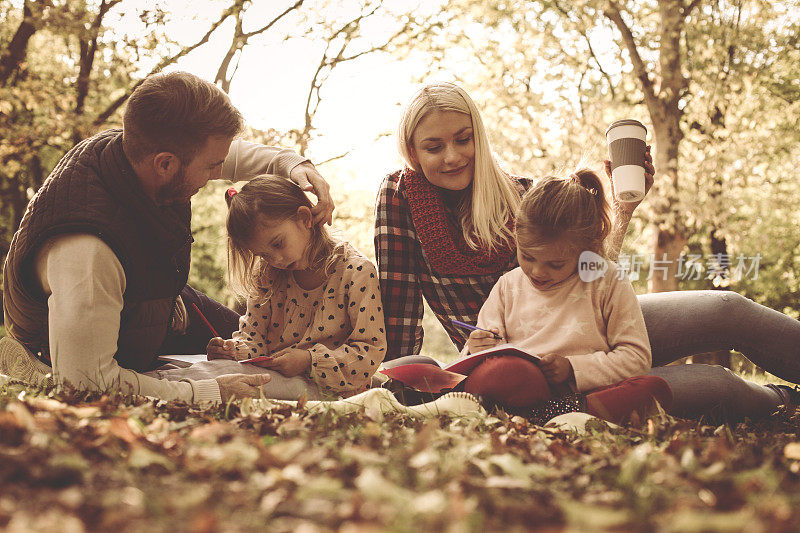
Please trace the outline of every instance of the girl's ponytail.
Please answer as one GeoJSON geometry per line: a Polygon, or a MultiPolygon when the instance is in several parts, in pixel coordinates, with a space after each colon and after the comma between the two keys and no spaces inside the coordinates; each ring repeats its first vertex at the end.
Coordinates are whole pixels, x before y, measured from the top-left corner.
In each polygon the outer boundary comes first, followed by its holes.
{"type": "Polygon", "coordinates": [[[592,170],[584,168],[576,171],[573,175],[580,186],[592,195],[592,199],[596,207],[596,216],[594,217],[599,230],[597,238],[600,242],[604,242],[606,238],[611,232],[611,222],[609,214],[610,209],[601,178],[592,170]]]}
{"type": "Polygon", "coordinates": [[[588,191],[591,195],[596,195],[603,192],[603,188],[598,176],[592,171],[588,169],[580,169],[570,176],[576,183],[588,191]]]}
{"type": "Polygon", "coordinates": [[[548,177],[541,180],[524,195],[516,219],[516,231],[518,235],[522,231],[526,233],[526,242],[550,242],[563,238],[568,239],[575,248],[602,253],[604,242],[611,230],[611,223],[608,203],[601,178],[590,169],[580,169],[566,178],[548,177]]]}

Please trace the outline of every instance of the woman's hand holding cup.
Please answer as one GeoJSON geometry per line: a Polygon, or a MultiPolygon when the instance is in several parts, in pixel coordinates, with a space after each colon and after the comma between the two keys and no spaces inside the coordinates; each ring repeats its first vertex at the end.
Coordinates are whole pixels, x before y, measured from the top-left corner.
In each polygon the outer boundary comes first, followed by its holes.
{"type": "MultiPolygon", "coordinates": [[[[644,179],[644,194],[647,195],[654,183],[655,170],[651,153],[651,146],[647,144],[646,149],[644,163],[645,172],[644,179]]],[[[624,212],[630,214],[634,211],[643,200],[631,202],[622,202],[613,197],[612,202],[613,209],[618,212],[624,212]]],[[[607,159],[604,162],[605,173],[613,187],[613,178],[611,165],[611,161],[607,159]]]]}
{"type": "Polygon", "coordinates": [[[614,208],[623,212],[632,213],[648,192],[653,183],[654,170],[650,148],[645,142],[647,134],[646,127],[639,121],[632,119],[617,120],[606,129],[610,160],[605,161],[605,169],[613,187],[613,196],[614,208]]]}

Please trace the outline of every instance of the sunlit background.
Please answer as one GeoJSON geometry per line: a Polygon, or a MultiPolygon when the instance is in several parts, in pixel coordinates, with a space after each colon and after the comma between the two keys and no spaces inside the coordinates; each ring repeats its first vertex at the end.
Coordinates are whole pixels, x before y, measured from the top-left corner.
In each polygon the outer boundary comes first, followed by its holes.
{"type": "MultiPolygon", "coordinates": [[[[293,148],[310,158],[332,185],[337,207],[334,229],[372,258],[373,199],[383,176],[401,167],[394,135],[402,105],[422,83],[444,80],[460,83],[477,101],[498,159],[509,172],[533,177],[570,171],[583,164],[599,169],[605,155],[604,128],[614,119],[634,117],[647,124],[658,171],[656,188],[636,213],[623,252],[642,255],[644,272],[635,283],[637,291],[706,288],[732,289],[796,317],[800,309],[800,186],[795,176],[800,154],[800,8],[797,1],[729,0],[718,2],[509,0],[505,2],[380,0],[288,0],[54,1],[44,8],[39,2],[0,0],[0,55],[5,63],[0,68],[0,209],[4,254],[25,206],[59,158],[79,139],[118,124],[125,97],[140,79],[158,68],[186,70],[220,84],[247,118],[249,139],[293,148]],[[692,254],[704,268],[695,279],[673,277],[661,283],[646,280],[652,253],[674,260],[692,254]],[[714,273],[713,253],[762,258],[757,278],[738,279],[730,272],[714,273]],[[12,54],[25,9],[34,32],[19,56],[12,54]]],[[[195,243],[191,283],[230,305],[235,301],[225,285],[223,184],[211,184],[193,200],[195,243]]],[[[453,348],[428,312],[425,350],[449,358],[453,348]]]]}

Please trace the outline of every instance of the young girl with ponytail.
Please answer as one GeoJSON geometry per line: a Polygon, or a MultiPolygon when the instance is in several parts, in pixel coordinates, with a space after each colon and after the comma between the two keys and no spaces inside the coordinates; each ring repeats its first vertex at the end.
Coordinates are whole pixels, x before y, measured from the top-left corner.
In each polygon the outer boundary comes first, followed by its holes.
{"type": "Polygon", "coordinates": [[[661,377],[647,376],[651,365],[651,350],[642,312],[630,280],[616,265],[606,259],[603,247],[611,225],[601,179],[591,170],[581,170],[566,178],[550,177],[541,180],[524,195],[516,214],[515,238],[518,267],[500,277],[480,311],[477,329],[470,334],[463,352],[474,353],[505,341],[542,357],[538,365],[518,357],[489,358],[471,372],[465,382],[465,390],[513,408],[533,407],[534,415],[544,420],[563,411],[580,410],[616,422],[625,422],[634,411],[644,414],[658,402],[667,410],[672,404],[672,392],[661,377]],[[562,401],[541,403],[557,398],[562,401]]]}
{"type": "Polygon", "coordinates": [[[272,379],[264,387],[265,397],[294,400],[303,395],[310,399],[353,395],[370,387],[372,377],[385,356],[386,345],[381,297],[375,266],[348,243],[334,240],[322,225],[314,223],[310,201],[297,184],[273,175],[264,175],[252,179],[238,192],[232,188],[226,191],[229,270],[230,281],[235,291],[247,298],[247,309],[231,339],[212,338],[207,347],[209,359],[256,360],[240,366],[243,373],[259,372],[252,365],[268,369],[272,379]]]}

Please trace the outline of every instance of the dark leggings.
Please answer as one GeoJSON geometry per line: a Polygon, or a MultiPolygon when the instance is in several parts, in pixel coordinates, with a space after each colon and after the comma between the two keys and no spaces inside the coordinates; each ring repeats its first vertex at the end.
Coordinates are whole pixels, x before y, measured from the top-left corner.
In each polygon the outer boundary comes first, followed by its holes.
{"type": "Polygon", "coordinates": [[[695,354],[720,350],[737,350],[759,367],[788,381],[800,383],[800,322],[784,314],[761,305],[733,291],[677,291],[639,295],[638,299],[643,313],[652,349],[652,367],[660,367],[681,358],[695,354]]]}
{"type": "Polygon", "coordinates": [[[662,366],[678,359],[698,353],[722,350],[737,350],[761,368],[788,381],[800,382],[800,322],[784,314],[761,305],[733,291],[680,291],[646,294],[638,297],[643,313],[652,348],[653,368],[650,374],[665,379],[673,391],[674,401],[671,413],[683,417],[713,416],[717,420],[740,420],[744,418],[762,418],[776,411],[782,399],[776,390],[743,379],[727,369],[719,366],[698,364],[662,366]]]}
{"type": "Polygon", "coordinates": [[[208,342],[214,335],[199,315],[192,304],[196,305],[221,338],[230,339],[234,331],[238,331],[239,314],[213,299],[187,285],[186,285],[180,294],[186,308],[188,319],[188,325],[185,334],[170,334],[162,345],[159,351],[160,354],[195,354],[206,353],[208,342]]]}

